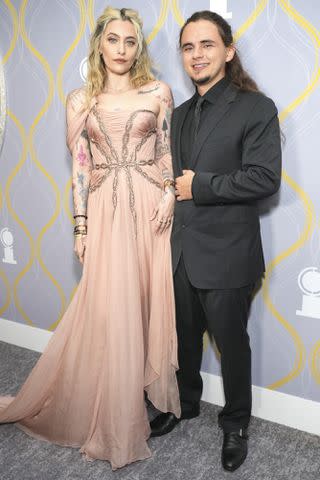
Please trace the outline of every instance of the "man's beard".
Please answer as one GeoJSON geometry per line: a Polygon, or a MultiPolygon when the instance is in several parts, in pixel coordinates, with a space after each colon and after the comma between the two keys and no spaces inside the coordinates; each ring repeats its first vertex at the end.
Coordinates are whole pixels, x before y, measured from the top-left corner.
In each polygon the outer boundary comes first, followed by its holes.
{"type": "Polygon", "coordinates": [[[208,84],[212,79],[212,77],[211,76],[207,76],[199,79],[196,79],[192,78],[193,83],[198,86],[200,86],[208,84]]]}

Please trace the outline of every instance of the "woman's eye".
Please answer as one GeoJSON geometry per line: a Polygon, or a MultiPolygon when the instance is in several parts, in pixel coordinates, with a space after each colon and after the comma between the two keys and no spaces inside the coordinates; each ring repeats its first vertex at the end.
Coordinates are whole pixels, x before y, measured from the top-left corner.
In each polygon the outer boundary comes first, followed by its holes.
{"type": "Polygon", "coordinates": [[[108,40],[109,42],[114,44],[115,42],[116,44],[117,40],[118,39],[112,37],[108,38],[108,40]]]}
{"type": "Polygon", "coordinates": [[[137,44],[133,41],[128,41],[127,44],[131,47],[135,46],[137,44]]]}

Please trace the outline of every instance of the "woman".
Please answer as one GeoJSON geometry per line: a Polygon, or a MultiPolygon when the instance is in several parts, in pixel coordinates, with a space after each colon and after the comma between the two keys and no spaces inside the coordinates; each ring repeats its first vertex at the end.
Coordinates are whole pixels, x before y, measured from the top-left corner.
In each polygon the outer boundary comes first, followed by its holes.
{"type": "Polygon", "coordinates": [[[168,133],[172,103],[170,90],[164,83],[154,80],[138,13],[129,9],[115,9],[108,7],[99,18],[91,39],[87,86],[69,93],[67,104],[67,140],[73,159],[73,192],[75,216],[75,251],[83,265],[83,274],[74,298],[44,353],[15,399],[0,397],[0,422],[15,422],[29,434],[58,444],[79,447],[87,457],[110,460],[113,470],[151,455],[147,442],[150,430],[144,399],[144,392],[158,410],[181,415],[176,381],[177,355],[169,239],[174,201],[174,194],[168,133]]]}

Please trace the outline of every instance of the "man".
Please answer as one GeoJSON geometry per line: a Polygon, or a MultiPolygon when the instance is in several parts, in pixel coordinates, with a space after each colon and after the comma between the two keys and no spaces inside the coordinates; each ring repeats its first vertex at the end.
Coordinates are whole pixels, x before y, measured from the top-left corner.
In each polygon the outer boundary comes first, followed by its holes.
{"type": "MultiPolygon", "coordinates": [[[[203,383],[200,374],[203,335],[206,329],[213,337],[221,354],[221,367],[226,403],[219,415],[219,424],[223,430],[222,464],[226,470],[233,471],[243,463],[247,454],[247,432],[251,411],[251,355],[247,324],[253,288],[264,272],[264,264],[257,204],[258,200],[272,195],[279,189],[281,174],[281,156],[280,133],[276,107],[271,100],[258,91],[256,84],[243,69],[234,45],[230,26],[221,16],[209,11],[195,12],[181,29],[180,44],[184,68],[196,87],[194,96],[175,110],[172,119],[172,150],[174,171],[176,180],[176,205],[172,241],[177,330],[179,346],[179,364],[178,379],[182,411],[181,420],[198,416],[203,383]]],[[[179,421],[172,413],[158,415],[151,423],[152,435],[158,436],[170,432],[179,421]]]]}

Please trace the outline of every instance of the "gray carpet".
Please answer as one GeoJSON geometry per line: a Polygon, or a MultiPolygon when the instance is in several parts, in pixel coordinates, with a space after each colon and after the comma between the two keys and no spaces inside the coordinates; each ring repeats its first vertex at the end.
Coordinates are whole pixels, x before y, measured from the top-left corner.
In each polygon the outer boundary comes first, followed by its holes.
{"type": "MultiPolygon", "coordinates": [[[[109,480],[222,480],[226,479],[239,480],[320,480],[320,438],[312,435],[255,418],[253,418],[250,429],[249,454],[245,463],[234,473],[224,472],[220,465],[220,457],[222,434],[216,423],[218,407],[203,402],[200,417],[180,423],[173,432],[161,438],[150,439],[149,443],[153,453],[152,458],[112,472],[108,463],[100,461],[86,462],[75,449],[60,447],[30,438],[13,425],[0,425],[0,480],[109,480]]],[[[0,342],[0,393],[14,394],[22,383],[38,357],[37,353],[0,342]]]]}

